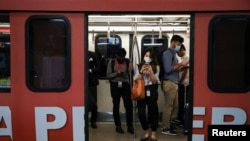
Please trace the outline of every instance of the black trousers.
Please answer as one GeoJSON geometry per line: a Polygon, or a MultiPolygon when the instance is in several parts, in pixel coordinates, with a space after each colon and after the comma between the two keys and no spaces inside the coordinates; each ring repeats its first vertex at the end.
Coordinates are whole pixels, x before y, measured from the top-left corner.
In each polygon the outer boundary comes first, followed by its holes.
{"type": "Polygon", "coordinates": [[[90,120],[92,123],[97,121],[97,112],[98,108],[97,103],[97,86],[89,86],[88,99],[88,107],[89,111],[87,112],[91,112],[91,116],[90,120]]]}
{"type": "MultiPolygon", "coordinates": [[[[187,96],[185,96],[185,87],[184,85],[180,85],[179,83],[178,88],[178,99],[179,107],[177,119],[180,120],[181,124],[184,124],[184,107],[187,100],[187,96]]],[[[187,94],[189,87],[190,86],[186,86],[186,94],[187,94]]]]}
{"type": "Polygon", "coordinates": [[[114,121],[116,126],[121,126],[121,121],[119,109],[120,109],[120,100],[122,97],[126,113],[126,120],[127,126],[133,126],[133,106],[131,98],[131,88],[129,83],[127,83],[123,82],[122,87],[118,87],[118,83],[116,82],[110,82],[111,95],[113,104],[113,115],[114,121]]]}
{"type": "Polygon", "coordinates": [[[152,131],[156,131],[158,126],[159,115],[158,110],[158,103],[157,105],[158,97],[158,85],[149,85],[151,86],[146,86],[146,88],[145,93],[146,91],[145,98],[141,100],[139,100],[137,101],[138,111],[138,115],[141,125],[144,131],[145,130],[149,129],[149,123],[150,123],[152,131]],[[150,96],[147,96],[147,90],[151,91],[150,92],[150,96]],[[148,111],[148,113],[145,112],[148,111]],[[148,121],[149,120],[151,121],[148,121]]]}

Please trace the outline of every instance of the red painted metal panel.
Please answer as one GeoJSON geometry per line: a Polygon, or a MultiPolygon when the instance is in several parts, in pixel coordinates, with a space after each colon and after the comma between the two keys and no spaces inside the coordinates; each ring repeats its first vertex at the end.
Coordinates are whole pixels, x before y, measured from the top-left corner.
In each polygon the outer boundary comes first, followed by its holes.
{"type": "Polygon", "coordinates": [[[9,33],[10,32],[10,28],[8,27],[0,27],[0,34],[1,32],[4,33],[9,33]]]}
{"type": "Polygon", "coordinates": [[[222,0],[136,0],[138,1],[130,0],[121,1],[119,0],[62,0],[21,0],[23,1],[17,0],[0,0],[0,10],[30,10],[53,11],[94,11],[92,12],[101,11],[114,11],[118,12],[131,11],[145,11],[143,12],[152,11],[156,11],[160,12],[165,11],[220,11],[241,10],[250,10],[250,0],[226,0],[228,1],[222,0]]]}
{"type": "MultiPolygon", "coordinates": [[[[46,13],[10,13],[11,37],[11,90],[10,94],[1,94],[0,99],[4,99],[6,101],[0,101],[2,107],[4,105],[9,106],[11,111],[12,131],[13,140],[17,141],[21,141],[36,140],[37,134],[36,130],[40,128],[36,124],[35,109],[38,107],[56,107],[63,110],[66,114],[66,122],[64,126],[58,129],[48,131],[48,140],[73,140],[74,133],[73,130],[73,118],[73,107],[80,107],[84,108],[84,39],[84,21],[83,14],[69,14],[61,13],[57,15],[62,15],[68,18],[71,24],[70,28],[71,30],[71,86],[67,91],[63,92],[33,92],[28,89],[26,85],[25,70],[25,29],[24,29],[27,18],[32,15],[49,15],[46,13]]],[[[0,141],[9,141],[12,139],[10,137],[6,137],[0,136],[0,141]]],[[[48,117],[48,121],[53,120],[53,116],[48,117]]],[[[82,116],[82,118],[85,112],[81,112],[82,116]]],[[[56,16],[56,13],[52,14],[56,16]]]]}
{"type": "MultiPolygon", "coordinates": [[[[250,13],[199,13],[195,14],[194,39],[194,69],[193,100],[193,107],[205,107],[205,115],[197,116],[193,115],[193,120],[202,120],[204,123],[203,128],[193,128],[193,134],[202,134],[207,135],[207,126],[212,123],[212,119],[218,115],[212,115],[212,107],[223,107],[230,108],[234,107],[244,109],[247,113],[247,117],[250,117],[249,108],[249,104],[250,92],[246,92],[241,94],[223,93],[217,93],[209,89],[207,82],[208,78],[207,79],[208,69],[208,43],[209,23],[212,18],[216,15],[224,15],[228,14],[232,15],[241,14],[245,14],[250,15],[250,13]]],[[[250,120],[248,119],[247,123],[250,124],[250,120]]],[[[205,137],[207,141],[207,136],[205,136],[205,137]]]]}

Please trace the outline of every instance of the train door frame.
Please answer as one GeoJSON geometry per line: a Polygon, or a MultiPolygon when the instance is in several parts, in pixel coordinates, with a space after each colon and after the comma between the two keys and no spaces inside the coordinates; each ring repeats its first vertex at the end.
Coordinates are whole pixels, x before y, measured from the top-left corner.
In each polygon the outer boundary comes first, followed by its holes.
{"type": "MultiPolygon", "coordinates": [[[[188,132],[187,139],[189,141],[191,141],[192,137],[192,123],[193,107],[192,109],[193,103],[193,83],[193,66],[190,66],[190,87],[189,91],[190,95],[188,95],[189,103],[190,110],[188,116],[189,121],[188,124],[188,130],[191,132],[188,132]]],[[[194,44],[194,34],[193,36],[194,30],[194,13],[190,12],[184,14],[186,15],[190,15],[190,19],[189,28],[187,32],[188,32],[189,36],[190,39],[188,44],[189,46],[189,50],[190,64],[193,64],[194,44]]],[[[87,18],[87,20],[90,15],[98,14],[99,15],[106,14],[108,13],[87,13],[85,18],[87,18]]],[[[86,132],[87,135],[86,136],[88,141],[89,141],[89,129],[87,129],[86,132]]],[[[85,48],[85,52],[89,49],[89,39],[86,45],[88,48],[85,48]]],[[[129,38],[132,39],[133,39],[133,34],[129,34],[129,38]]],[[[88,37],[89,35],[89,32],[91,32],[91,31],[84,33],[87,34],[84,36],[88,37]]],[[[88,125],[88,119],[87,121],[85,116],[86,124],[84,125],[88,125]]],[[[129,53],[132,45],[132,43],[131,42],[129,49],[129,53]]],[[[160,13],[163,15],[168,15],[168,13],[163,13],[165,14],[160,13]]],[[[114,14],[115,15],[120,13],[111,13],[113,14],[109,14],[110,15],[114,14]]],[[[146,15],[149,13],[142,13],[142,15],[146,15]]],[[[89,24],[86,24],[87,28],[89,27],[89,24]]],[[[170,32],[174,34],[174,31],[170,32]]],[[[128,13],[132,15],[134,14],[128,13]]],[[[141,54],[140,52],[140,56],[141,58],[141,54]]],[[[85,66],[86,67],[87,67],[86,63],[85,66]]],[[[123,15],[124,13],[120,14],[123,15]]],[[[131,57],[131,55],[128,56],[131,57]]],[[[90,38],[86,38],[88,39],[90,38]]]]}

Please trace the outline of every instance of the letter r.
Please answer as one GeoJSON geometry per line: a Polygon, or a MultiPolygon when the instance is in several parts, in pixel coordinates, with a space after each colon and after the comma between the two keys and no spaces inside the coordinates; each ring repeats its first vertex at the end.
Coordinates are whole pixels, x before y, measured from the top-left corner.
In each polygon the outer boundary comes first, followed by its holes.
{"type": "Polygon", "coordinates": [[[235,125],[239,124],[240,125],[245,124],[246,120],[247,120],[247,116],[246,112],[242,109],[241,108],[229,107],[223,107],[217,108],[219,107],[215,107],[213,108],[212,109],[212,124],[215,125],[227,125],[227,124],[231,125],[235,125]],[[234,117],[234,120],[230,122],[228,122],[224,121],[224,116],[226,115],[230,115],[234,117]]]}

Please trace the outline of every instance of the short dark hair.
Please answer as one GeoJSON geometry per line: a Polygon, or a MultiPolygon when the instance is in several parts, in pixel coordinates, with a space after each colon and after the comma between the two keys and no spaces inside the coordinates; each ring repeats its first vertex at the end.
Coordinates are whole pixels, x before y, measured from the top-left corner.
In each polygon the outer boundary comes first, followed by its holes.
{"type": "Polygon", "coordinates": [[[173,35],[171,39],[171,42],[176,41],[180,42],[181,43],[185,42],[184,41],[184,38],[179,35],[173,35]]]}
{"type": "Polygon", "coordinates": [[[126,50],[123,48],[119,48],[117,52],[117,56],[121,57],[125,57],[126,55],[126,50]]]}
{"type": "Polygon", "coordinates": [[[180,50],[182,50],[186,51],[186,49],[184,45],[182,43],[180,50]]]}

